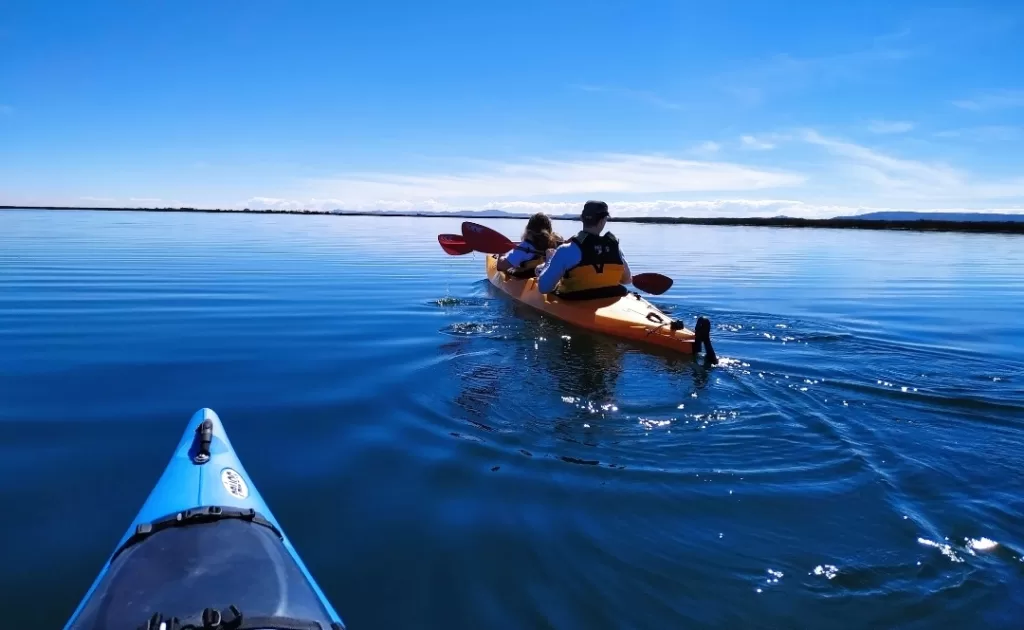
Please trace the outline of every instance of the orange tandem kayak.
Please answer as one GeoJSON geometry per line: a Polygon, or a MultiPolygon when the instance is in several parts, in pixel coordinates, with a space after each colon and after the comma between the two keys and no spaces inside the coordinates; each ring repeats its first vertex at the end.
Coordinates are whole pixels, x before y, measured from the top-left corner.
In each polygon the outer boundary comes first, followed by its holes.
{"type": "Polygon", "coordinates": [[[677,322],[638,294],[631,293],[624,296],[580,301],[563,300],[554,295],[545,295],[538,292],[536,278],[515,278],[497,270],[497,257],[489,254],[486,258],[487,276],[491,284],[517,301],[558,319],[583,328],[634,341],[653,344],[685,354],[695,354],[699,351],[694,331],[677,322]]]}

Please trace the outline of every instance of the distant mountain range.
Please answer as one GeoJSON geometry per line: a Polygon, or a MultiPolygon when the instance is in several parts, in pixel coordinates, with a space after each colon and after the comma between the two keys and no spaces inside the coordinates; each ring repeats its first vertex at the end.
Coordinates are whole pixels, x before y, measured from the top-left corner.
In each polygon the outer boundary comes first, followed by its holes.
{"type": "MultiPolygon", "coordinates": [[[[350,215],[375,215],[434,217],[490,218],[528,218],[532,213],[512,212],[494,209],[486,210],[446,211],[413,211],[405,210],[399,211],[389,210],[353,211],[339,209],[331,211],[331,214],[350,215]]],[[[570,214],[551,214],[549,218],[570,220],[578,218],[578,215],[570,214]]]]}
{"type": "Polygon", "coordinates": [[[974,222],[1024,222],[1024,214],[987,213],[916,212],[910,211],[883,211],[849,216],[835,217],[836,219],[853,220],[898,221],[911,221],[918,220],[941,221],[974,222]]]}
{"type": "MultiPolygon", "coordinates": [[[[894,229],[933,229],[938,224],[955,231],[1010,231],[1024,234],[1024,208],[1021,214],[976,212],[954,212],[882,211],[853,215],[814,219],[781,215],[761,217],[720,216],[688,217],[615,215],[613,221],[664,224],[750,225],[780,226],[861,227],[867,229],[878,229],[889,223],[894,229]],[[956,225],[964,226],[961,230],[956,225]]],[[[180,207],[155,208],[50,206],[12,206],[0,205],[0,210],[14,209],[89,210],[168,212],[205,212],[280,214],[324,214],[348,216],[377,216],[491,219],[527,219],[531,213],[493,209],[449,211],[379,210],[265,209],[227,209],[180,207]]],[[[579,216],[575,213],[551,214],[552,219],[577,221],[579,216]]]]}
{"type": "MultiPolygon", "coordinates": [[[[1024,222],[1024,214],[993,213],[891,211],[881,211],[855,215],[833,217],[825,220],[860,221],[918,221],[981,222],[1024,222]]],[[[493,209],[487,210],[451,211],[446,212],[436,211],[392,211],[388,210],[360,211],[334,210],[331,214],[413,216],[434,217],[489,218],[499,219],[504,218],[517,219],[530,217],[529,213],[515,212],[493,209]]],[[[579,217],[575,214],[550,215],[552,219],[574,220],[579,217]]],[[[781,215],[772,218],[779,220],[795,218],[781,215]]],[[[623,216],[618,218],[623,220],[634,217],[623,216]]],[[[654,217],[643,217],[648,220],[654,217]]]]}

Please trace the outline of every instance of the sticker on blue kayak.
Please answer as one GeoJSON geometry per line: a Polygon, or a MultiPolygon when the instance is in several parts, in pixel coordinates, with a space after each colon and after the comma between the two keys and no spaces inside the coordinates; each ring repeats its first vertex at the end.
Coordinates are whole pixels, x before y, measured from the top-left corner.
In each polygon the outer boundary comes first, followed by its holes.
{"type": "Polygon", "coordinates": [[[247,485],[241,475],[231,468],[224,468],[221,473],[221,480],[224,487],[232,496],[239,499],[243,499],[247,498],[249,493],[247,485]]]}

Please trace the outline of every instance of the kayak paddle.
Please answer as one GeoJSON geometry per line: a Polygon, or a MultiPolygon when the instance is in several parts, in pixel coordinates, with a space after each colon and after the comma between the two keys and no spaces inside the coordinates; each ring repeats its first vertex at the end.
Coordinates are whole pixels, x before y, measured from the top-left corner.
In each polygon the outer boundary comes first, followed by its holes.
{"type": "Polygon", "coordinates": [[[438,239],[439,243],[443,250],[450,255],[457,256],[471,253],[473,250],[460,235],[450,234],[439,234],[438,239]]]}
{"type": "Polygon", "coordinates": [[[514,248],[514,244],[502,234],[490,228],[470,221],[462,222],[461,231],[466,244],[473,250],[489,254],[503,254],[514,248]]]}
{"type": "MultiPolygon", "coordinates": [[[[470,221],[462,222],[462,232],[465,244],[473,250],[489,254],[503,254],[514,248],[514,243],[498,232],[485,226],[470,221]]],[[[632,284],[637,288],[649,294],[658,295],[665,293],[673,284],[673,280],[665,275],[654,273],[642,273],[632,277],[632,284]]]]}
{"type": "Polygon", "coordinates": [[[657,273],[650,272],[638,274],[632,277],[632,282],[633,286],[647,293],[655,295],[661,295],[670,289],[673,284],[673,280],[667,276],[657,273]]]}

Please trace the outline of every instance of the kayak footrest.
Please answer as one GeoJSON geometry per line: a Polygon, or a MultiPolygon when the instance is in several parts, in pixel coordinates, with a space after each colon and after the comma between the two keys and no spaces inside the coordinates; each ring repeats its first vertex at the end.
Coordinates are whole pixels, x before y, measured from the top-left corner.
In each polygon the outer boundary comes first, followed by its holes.
{"type": "Polygon", "coordinates": [[[278,537],[283,539],[283,535],[275,525],[255,510],[224,506],[203,506],[171,514],[151,522],[138,524],[133,534],[112,554],[111,561],[126,549],[142,541],[153,534],[171,528],[210,523],[226,519],[235,519],[244,520],[271,529],[278,537]]]}

